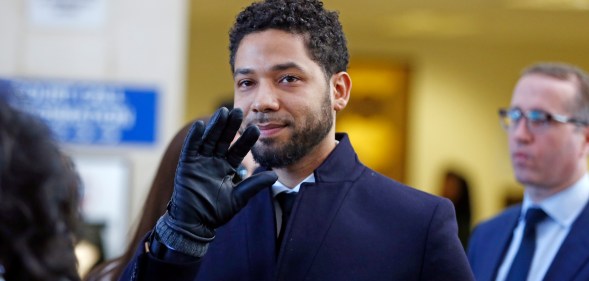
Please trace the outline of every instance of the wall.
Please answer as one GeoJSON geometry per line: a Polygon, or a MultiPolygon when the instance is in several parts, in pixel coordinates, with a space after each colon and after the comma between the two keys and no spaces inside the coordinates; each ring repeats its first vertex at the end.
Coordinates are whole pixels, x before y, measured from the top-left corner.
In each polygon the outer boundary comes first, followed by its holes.
{"type": "Polygon", "coordinates": [[[234,16],[238,13],[240,9],[222,8],[223,2],[208,3],[199,0],[193,2],[190,28],[187,76],[187,95],[185,107],[186,113],[185,120],[191,120],[195,118],[212,114],[221,103],[227,100],[233,102],[233,80],[229,64],[228,37],[229,30],[233,23],[234,16]],[[220,14],[211,16],[214,12],[219,10],[220,14]],[[216,6],[217,10],[209,7],[216,6]],[[215,20],[205,20],[211,18],[215,20]]]}

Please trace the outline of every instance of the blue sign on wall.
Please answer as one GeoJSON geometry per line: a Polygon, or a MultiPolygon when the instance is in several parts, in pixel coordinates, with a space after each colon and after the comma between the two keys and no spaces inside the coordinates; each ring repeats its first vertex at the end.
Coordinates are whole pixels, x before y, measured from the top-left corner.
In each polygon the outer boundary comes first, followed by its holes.
{"type": "Polygon", "coordinates": [[[46,121],[53,131],[59,141],[75,144],[100,144],[111,145],[136,143],[141,144],[154,144],[156,135],[156,127],[158,94],[155,89],[147,87],[131,87],[114,84],[109,84],[69,81],[38,80],[32,79],[0,79],[3,88],[3,92],[12,94],[11,102],[26,111],[39,116],[46,121]]]}

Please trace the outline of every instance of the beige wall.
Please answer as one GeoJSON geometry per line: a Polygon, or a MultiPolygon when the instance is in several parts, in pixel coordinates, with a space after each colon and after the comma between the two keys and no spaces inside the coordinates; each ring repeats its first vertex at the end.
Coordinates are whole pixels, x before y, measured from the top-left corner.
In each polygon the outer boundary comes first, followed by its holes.
{"type": "Polygon", "coordinates": [[[233,100],[233,81],[229,65],[228,38],[228,31],[233,23],[234,16],[238,13],[239,9],[232,10],[228,9],[212,21],[204,20],[201,14],[210,12],[205,1],[193,1],[190,29],[187,75],[187,97],[185,106],[186,114],[185,120],[190,120],[194,118],[212,114],[217,107],[223,100],[233,100]]]}

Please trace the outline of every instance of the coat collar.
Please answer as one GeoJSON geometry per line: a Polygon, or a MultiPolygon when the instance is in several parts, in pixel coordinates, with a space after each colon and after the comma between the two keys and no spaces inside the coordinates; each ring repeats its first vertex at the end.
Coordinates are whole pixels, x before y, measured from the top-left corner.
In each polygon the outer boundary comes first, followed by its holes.
{"type": "Polygon", "coordinates": [[[315,178],[316,182],[320,182],[327,183],[332,182],[353,181],[359,177],[362,171],[357,168],[360,162],[350,142],[348,135],[345,133],[336,133],[336,138],[339,142],[334,149],[323,162],[315,171],[315,178]]]}

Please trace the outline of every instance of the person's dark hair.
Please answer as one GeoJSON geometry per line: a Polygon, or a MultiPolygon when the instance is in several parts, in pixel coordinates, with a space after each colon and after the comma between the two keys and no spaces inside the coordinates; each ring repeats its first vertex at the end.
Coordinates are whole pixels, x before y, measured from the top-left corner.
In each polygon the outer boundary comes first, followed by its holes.
{"type": "Polygon", "coordinates": [[[465,177],[458,173],[449,170],[446,174],[446,181],[453,181],[457,188],[457,197],[451,198],[456,207],[456,211],[459,212],[469,213],[469,220],[470,218],[470,212],[471,206],[470,201],[469,186],[468,182],[465,177]]]}
{"type": "Polygon", "coordinates": [[[584,121],[589,122],[589,75],[581,69],[575,66],[563,63],[538,63],[527,68],[522,72],[522,76],[533,74],[540,74],[566,81],[571,81],[577,84],[577,95],[575,100],[570,104],[572,111],[576,118],[579,118],[584,121]]]}
{"type": "Polygon", "coordinates": [[[0,263],[4,270],[4,279],[9,280],[79,280],[76,258],[74,252],[74,236],[79,216],[78,201],[79,203],[78,178],[69,160],[59,149],[46,125],[36,117],[13,108],[5,101],[0,98],[0,263]]]}
{"type": "Polygon", "coordinates": [[[472,215],[470,195],[469,189],[470,189],[467,179],[460,173],[451,170],[447,170],[444,176],[444,181],[442,193],[442,196],[446,197],[451,200],[454,205],[455,209],[458,228],[458,235],[464,248],[466,248],[468,244],[468,240],[470,236],[471,228],[471,219],[472,215]]]}
{"type": "Polygon", "coordinates": [[[276,29],[303,36],[311,59],[319,64],[328,78],[336,73],[347,70],[349,57],[346,40],[338,16],[337,12],[325,10],[321,1],[313,0],[268,0],[254,3],[239,13],[229,35],[230,43],[229,47],[230,53],[230,62],[232,73],[235,69],[235,56],[240,43],[246,35],[271,29],[276,29]]]}
{"type": "Polygon", "coordinates": [[[118,280],[122,274],[126,266],[131,260],[136,250],[136,248],[144,238],[145,234],[153,229],[157,221],[166,210],[167,203],[171,197],[173,190],[175,173],[183,142],[193,122],[190,122],[179,130],[168,145],[161,160],[155,177],[153,181],[143,207],[143,213],[142,213],[132,237],[124,253],[119,257],[101,264],[92,270],[84,279],[86,281],[109,280],[118,280]]]}

